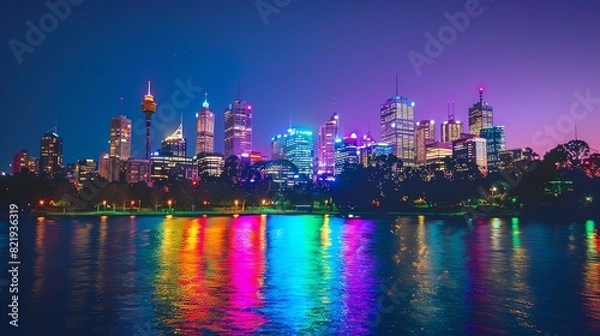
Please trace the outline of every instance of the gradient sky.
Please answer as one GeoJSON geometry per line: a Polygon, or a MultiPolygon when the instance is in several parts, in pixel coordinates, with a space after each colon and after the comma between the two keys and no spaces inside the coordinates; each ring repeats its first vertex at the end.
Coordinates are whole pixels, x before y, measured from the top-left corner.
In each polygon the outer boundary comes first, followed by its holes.
{"type": "MultiPolygon", "coordinates": [[[[530,146],[542,153],[558,142],[544,132],[544,125],[564,124],[565,132],[556,134],[566,141],[573,137],[567,118],[576,91],[600,98],[600,2],[592,0],[555,1],[481,0],[483,14],[471,19],[468,28],[418,75],[407,56],[410,50],[424,54],[427,32],[437,33],[448,22],[443,14],[464,11],[466,0],[375,1],[335,1],[293,0],[278,13],[270,15],[266,26],[253,1],[148,0],[143,2],[133,1],[86,1],[72,9],[71,14],[18,64],[9,44],[11,38],[26,42],[27,19],[38,25],[40,17],[49,12],[43,1],[28,0],[5,3],[1,15],[3,88],[0,92],[2,107],[0,170],[5,170],[18,150],[25,147],[35,156],[39,156],[39,138],[53,126],[58,115],[58,133],[63,137],[65,163],[85,158],[98,158],[100,152],[108,150],[109,119],[120,113],[119,97],[124,97],[123,113],[135,123],[144,118],[140,108],[147,80],[151,80],[157,104],[170,103],[176,80],[188,81],[208,91],[212,110],[216,113],[216,150],[223,151],[223,110],[237,95],[237,77],[241,78],[241,98],[252,103],[254,108],[254,142],[256,149],[268,154],[270,137],[287,129],[292,114],[293,125],[315,129],[334,112],[340,113],[343,132],[366,133],[370,124],[374,138],[379,139],[379,105],[395,93],[395,73],[399,74],[400,94],[416,102],[416,120],[435,119],[438,124],[446,118],[446,100],[455,100],[457,118],[466,122],[467,108],[477,101],[477,88],[483,84],[486,89],[485,100],[495,108],[495,124],[506,126],[508,148],[530,146]]],[[[578,136],[599,150],[600,102],[578,121],[578,136]]],[[[190,156],[194,147],[194,115],[203,102],[199,94],[182,109],[190,156]]],[[[153,149],[177,127],[180,119],[179,115],[164,121],[165,128],[153,136],[153,149]]],[[[134,151],[142,153],[144,133],[134,132],[134,151]]],[[[578,107],[578,117],[585,113],[585,108],[578,107]]]]}

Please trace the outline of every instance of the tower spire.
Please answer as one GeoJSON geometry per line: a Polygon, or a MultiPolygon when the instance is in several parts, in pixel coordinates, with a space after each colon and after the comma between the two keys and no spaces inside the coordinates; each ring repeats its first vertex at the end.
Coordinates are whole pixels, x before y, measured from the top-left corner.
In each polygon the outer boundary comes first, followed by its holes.
{"type": "Polygon", "coordinates": [[[120,97],[120,114],[123,115],[123,109],[124,111],[123,107],[124,99],[123,97],[120,97]]]}
{"type": "Polygon", "coordinates": [[[484,90],[483,86],[480,86],[479,91],[480,105],[483,106],[483,96],[484,90]]]}
{"type": "Polygon", "coordinates": [[[151,81],[148,81],[147,86],[147,95],[150,96],[151,96],[151,81]]]}
{"type": "Polygon", "coordinates": [[[207,109],[209,108],[209,104],[207,98],[208,94],[209,93],[205,92],[205,99],[202,105],[203,107],[203,108],[207,109]]]}

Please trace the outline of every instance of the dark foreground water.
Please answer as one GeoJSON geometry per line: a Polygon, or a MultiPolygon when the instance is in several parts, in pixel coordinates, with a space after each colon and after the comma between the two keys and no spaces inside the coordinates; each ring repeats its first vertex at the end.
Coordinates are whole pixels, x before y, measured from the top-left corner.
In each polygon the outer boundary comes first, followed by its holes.
{"type": "MultiPolygon", "coordinates": [[[[417,217],[378,219],[347,219],[312,216],[243,216],[238,218],[77,218],[41,219],[20,223],[19,334],[42,335],[264,335],[350,335],[373,334],[415,335],[600,335],[600,240],[594,237],[595,222],[559,223],[521,222],[517,219],[484,221],[446,220],[417,217]]],[[[2,272],[2,331],[7,325],[8,275],[2,272]]],[[[0,256],[4,265],[8,259],[7,222],[0,223],[0,256]]]]}

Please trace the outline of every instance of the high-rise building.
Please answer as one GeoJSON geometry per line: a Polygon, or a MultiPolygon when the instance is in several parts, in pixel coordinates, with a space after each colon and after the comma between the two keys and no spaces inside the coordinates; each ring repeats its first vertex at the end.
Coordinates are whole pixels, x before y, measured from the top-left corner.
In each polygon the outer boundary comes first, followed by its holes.
{"type": "Polygon", "coordinates": [[[489,128],[485,128],[480,131],[480,136],[486,140],[487,148],[487,156],[488,170],[491,172],[500,169],[502,162],[500,158],[500,153],[506,149],[505,126],[494,126],[489,128]]]}
{"type": "Polygon", "coordinates": [[[120,115],[111,119],[110,127],[109,150],[109,156],[116,157],[122,160],[127,160],[131,155],[131,138],[132,124],[131,120],[122,115],[120,115]]]}
{"type": "Polygon", "coordinates": [[[209,104],[207,100],[207,93],[205,93],[205,100],[202,106],[202,110],[196,113],[196,149],[195,154],[204,153],[210,153],[214,152],[214,138],[215,116],[213,112],[209,108],[209,104]]]}
{"type": "Polygon", "coordinates": [[[337,175],[342,173],[346,167],[357,165],[359,164],[359,150],[358,137],[356,133],[352,133],[352,134],[343,138],[336,139],[335,146],[335,174],[337,175]]]}
{"type": "Polygon", "coordinates": [[[161,143],[160,155],[168,157],[186,157],[187,151],[187,144],[186,140],[183,136],[183,123],[181,122],[178,128],[168,137],[164,139],[161,143]]]}
{"type": "Polygon", "coordinates": [[[416,123],[415,139],[416,151],[416,165],[422,165],[426,163],[426,146],[431,143],[435,142],[435,124],[434,120],[424,120],[416,123]]]}
{"type": "Polygon", "coordinates": [[[121,174],[123,170],[125,165],[125,161],[120,160],[118,157],[110,156],[109,153],[101,153],[98,163],[98,175],[110,182],[117,181],[121,181],[121,174]]]}
{"type": "Polygon", "coordinates": [[[533,156],[533,150],[530,148],[521,148],[517,149],[505,150],[499,153],[499,159],[501,163],[500,169],[505,169],[509,168],[514,167],[517,163],[525,161],[526,162],[531,160],[533,156]]]}
{"type": "Polygon", "coordinates": [[[193,158],[196,166],[197,166],[198,176],[202,177],[205,176],[213,176],[217,177],[220,176],[223,170],[224,163],[223,156],[217,153],[200,153],[193,158]]]}
{"type": "Polygon", "coordinates": [[[156,113],[157,105],[154,98],[151,94],[151,83],[152,82],[148,81],[148,88],[147,93],[144,97],[144,99],[141,105],[142,111],[145,115],[146,131],[145,146],[146,156],[144,157],[149,161],[151,152],[150,145],[151,118],[154,113],[156,113]]]}
{"type": "Polygon", "coordinates": [[[407,98],[396,95],[388,100],[380,106],[380,116],[381,142],[392,145],[394,155],[404,163],[404,165],[411,166],[415,164],[415,134],[414,111],[414,102],[409,101],[407,98]]]}
{"type": "Polygon", "coordinates": [[[59,173],[63,165],[63,159],[62,155],[63,145],[63,141],[61,137],[55,132],[48,132],[43,135],[41,139],[40,152],[40,157],[39,161],[40,171],[43,171],[50,175],[55,175],[53,174],[59,173]]]}
{"type": "Polygon", "coordinates": [[[225,112],[225,156],[237,155],[239,156],[244,153],[249,154],[252,150],[252,106],[246,101],[235,100],[228,108],[225,112]]]}
{"type": "Polygon", "coordinates": [[[160,155],[160,153],[154,153],[151,157],[150,164],[151,162],[151,179],[152,181],[176,179],[193,179],[196,170],[193,163],[193,158],[182,156],[168,156],[160,155]]]}
{"type": "Polygon", "coordinates": [[[28,150],[22,149],[14,155],[13,159],[12,168],[12,173],[13,175],[25,169],[27,169],[30,173],[37,174],[38,172],[38,159],[34,157],[30,156],[28,150]]]}
{"type": "Polygon", "coordinates": [[[461,135],[464,131],[464,126],[462,122],[453,119],[449,119],[451,120],[444,121],[441,126],[441,142],[447,143],[451,143],[461,138],[461,135]]]}
{"type": "Polygon", "coordinates": [[[454,141],[452,145],[452,157],[460,161],[474,163],[482,173],[487,172],[487,147],[486,140],[483,138],[472,136],[454,141]]]}
{"type": "Polygon", "coordinates": [[[287,132],[272,138],[272,160],[286,159],[293,163],[297,168],[299,174],[303,174],[310,178],[313,173],[313,162],[314,140],[312,131],[305,129],[290,128],[287,132]]]}
{"type": "Polygon", "coordinates": [[[364,167],[368,167],[374,164],[375,160],[380,156],[385,155],[389,155],[393,154],[392,147],[390,144],[371,142],[364,143],[358,148],[359,152],[359,161],[364,167]]]}
{"type": "Polygon", "coordinates": [[[151,184],[151,174],[150,161],[143,159],[129,158],[125,164],[125,179],[128,184],[132,184],[140,182],[143,182],[149,185],[151,184]]]}
{"type": "Polygon", "coordinates": [[[318,151],[317,156],[318,160],[317,175],[329,175],[333,176],[335,173],[335,141],[338,136],[339,126],[339,117],[337,113],[334,113],[331,118],[319,127],[318,136],[318,151]]]}
{"type": "Polygon", "coordinates": [[[76,183],[81,187],[85,181],[91,181],[95,179],[97,175],[97,162],[93,159],[87,159],[83,160],[79,160],[75,165],[74,178],[76,183]]]}
{"type": "Polygon", "coordinates": [[[480,86],[479,93],[479,101],[470,108],[468,113],[469,117],[469,133],[475,136],[479,136],[481,129],[493,127],[493,107],[484,102],[483,98],[484,88],[480,86]]]}

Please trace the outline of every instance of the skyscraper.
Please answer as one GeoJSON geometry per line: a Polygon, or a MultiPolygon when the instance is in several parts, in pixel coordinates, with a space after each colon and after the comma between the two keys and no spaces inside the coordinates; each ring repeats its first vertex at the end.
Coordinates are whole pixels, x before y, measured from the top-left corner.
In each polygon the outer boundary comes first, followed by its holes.
{"type": "Polygon", "coordinates": [[[452,156],[463,163],[467,162],[474,163],[482,173],[487,172],[487,152],[486,139],[481,138],[479,137],[471,136],[454,141],[452,147],[452,156]]]}
{"type": "Polygon", "coordinates": [[[152,115],[156,112],[157,106],[154,100],[154,98],[151,94],[151,83],[152,82],[148,81],[148,88],[147,93],[144,97],[144,99],[141,105],[142,111],[145,115],[146,129],[146,140],[145,144],[146,148],[145,147],[146,153],[146,160],[150,160],[150,139],[151,121],[152,115]]]}
{"type": "Polygon", "coordinates": [[[393,154],[399,158],[404,164],[410,166],[415,164],[415,134],[414,111],[414,102],[410,102],[407,98],[396,95],[388,100],[380,106],[380,116],[381,142],[391,144],[393,149],[393,154]]]}
{"type": "Polygon", "coordinates": [[[121,160],[127,160],[131,155],[131,128],[132,124],[131,120],[122,115],[116,116],[118,117],[111,118],[110,128],[109,149],[109,156],[118,158],[121,160]]]}
{"type": "Polygon", "coordinates": [[[434,120],[424,120],[416,123],[415,143],[416,145],[416,164],[421,165],[426,164],[426,146],[431,143],[435,142],[435,124],[434,120]]]}
{"type": "Polygon", "coordinates": [[[40,157],[39,161],[40,171],[43,171],[50,175],[55,175],[53,174],[59,173],[63,165],[63,159],[62,155],[63,145],[63,141],[61,137],[56,133],[56,127],[53,132],[48,132],[43,135],[41,139],[40,150],[40,157]]]}
{"type": "Polygon", "coordinates": [[[213,112],[209,108],[209,104],[207,100],[207,93],[205,93],[205,100],[202,105],[202,109],[196,115],[196,149],[195,154],[204,153],[214,153],[214,133],[215,117],[213,112]]]}
{"type": "Polygon", "coordinates": [[[239,99],[230,104],[225,113],[225,156],[248,154],[252,151],[252,107],[247,101],[240,101],[239,99]]]}
{"type": "Polygon", "coordinates": [[[359,148],[358,137],[356,133],[352,133],[352,134],[343,138],[336,139],[335,146],[335,171],[336,175],[341,174],[347,166],[359,165],[359,148]]]}
{"type": "Polygon", "coordinates": [[[185,157],[187,152],[187,145],[186,140],[183,136],[183,123],[181,122],[178,128],[168,137],[161,141],[161,146],[160,155],[170,157],[185,157]]]}
{"type": "Polygon", "coordinates": [[[461,138],[461,135],[464,131],[464,124],[459,121],[453,119],[449,119],[451,120],[444,121],[441,126],[441,142],[447,143],[451,143],[461,138]]]}
{"type": "Polygon", "coordinates": [[[489,128],[493,126],[493,108],[489,105],[483,101],[484,88],[480,86],[479,91],[479,101],[470,108],[469,109],[469,133],[475,136],[479,136],[481,129],[485,128],[489,128]]]}
{"type": "Polygon", "coordinates": [[[317,155],[318,161],[317,174],[320,175],[326,174],[327,175],[335,175],[335,141],[338,135],[339,127],[339,117],[337,113],[334,113],[331,118],[319,127],[318,136],[318,151],[317,155]]]}
{"type": "Polygon", "coordinates": [[[313,173],[313,159],[314,143],[313,132],[309,130],[303,129],[290,128],[287,132],[272,138],[272,156],[276,159],[286,159],[293,163],[298,168],[298,173],[311,177],[313,173]]]}
{"type": "Polygon", "coordinates": [[[501,167],[502,161],[500,157],[500,153],[506,150],[505,127],[503,126],[494,126],[489,128],[485,128],[480,131],[480,136],[486,140],[488,170],[491,172],[496,171],[501,167]]]}

